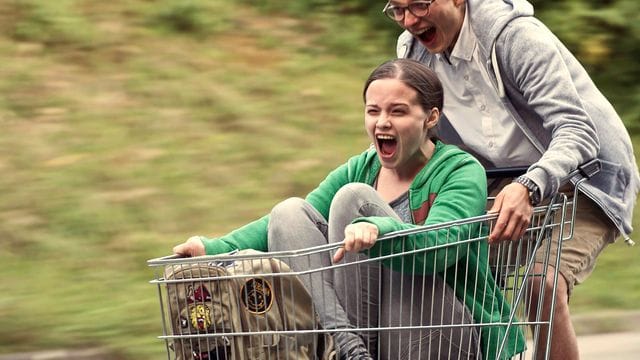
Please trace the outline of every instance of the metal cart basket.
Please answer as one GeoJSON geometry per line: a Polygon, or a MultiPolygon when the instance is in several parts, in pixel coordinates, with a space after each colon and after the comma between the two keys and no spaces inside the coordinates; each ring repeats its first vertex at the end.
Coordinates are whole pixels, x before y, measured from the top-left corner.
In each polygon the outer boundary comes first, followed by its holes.
{"type": "MultiPolygon", "coordinates": [[[[486,238],[497,215],[488,215],[387,234],[377,242],[401,241],[409,235],[430,234],[437,240],[435,246],[424,248],[408,248],[375,257],[362,256],[355,260],[318,268],[289,269],[290,259],[310,259],[314,256],[331,257],[341,243],[285,252],[247,252],[191,258],[166,257],[149,260],[148,265],[155,269],[155,278],[150,282],[157,285],[162,323],[162,339],[166,346],[168,359],[231,359],[257,358],[274,359],[329,358],[335,354],[323,355],[321,348],[331,346],[331,334],[349,332],[361,335],[377,334],[377,349],[372,349],[373,358],[388,359],[408,358],[398,344],[408,340],[414,348],[427,334],[451,332],[461,329],[473,329],[484,338],[481,351],[469,348],[441,347],[436,355],[408,356],[412,358],[460,358],[460,353],[481,354],[483,358],[548,358],[548,354],[535,354],[542,341],[549,348],[553,316],[545,317],[538,306],[544,296],[544,286],[537,298],[532,298],[531,285],[535,281],[556,281],[562,242],[571,238],[576,204],[560,193],[548,204],[535,208],[531,223],[523,237],[516,241],[489,245],[486,238]],[[308,287],[314,284],[312,277],[335,280],[337,276],[349,278],[370,270],[372,264],[396,274],[386,277],[375,291],[379,297],[401,296],[412,300],[401,304],[380,301],[375,323],[354,322],[352,327],[341,329],[324,329],[318,320],[319,303],[329,300],[311,297],[300,283],[300,279],[308,287]],[[473,316],[471,321],[445,313],[448,308],[440,305],[445,299],[435,299],[423,283],[425,278],[442,278],[451,289],[461,288],[474,290],[455,294],[473,316]],[[481,297],[481,307],[492,309],[494,317],[477,314],[470,297],[481,297]],[[444,271],[432,271],[441,267],[436,261],[448,262],[444,271]],[[534,267],[534,253],[536,262],[544,261],[542,267],[534,267]],[[472,255],[485,260],[470,262],[472,255]],[[548,264],[556,273],[546,273],[548,264]],[[399,318],[409,318],[407,323],[398,322],[399,318]],[[497,299],[496,304],[486,304],[497,299]],[[549,241],[555,237],[561,241],[549,241]]],[[[551,310],[555,305],[556,283],[553,287],[551,310]]],[[[345,309],[349,314],[365,311],[360,309],[345,309]]],[[[368,283],[359,284],[367,290],[368,283]]],[[[433,351],[416,352],[426,354],[433,351]]]]}

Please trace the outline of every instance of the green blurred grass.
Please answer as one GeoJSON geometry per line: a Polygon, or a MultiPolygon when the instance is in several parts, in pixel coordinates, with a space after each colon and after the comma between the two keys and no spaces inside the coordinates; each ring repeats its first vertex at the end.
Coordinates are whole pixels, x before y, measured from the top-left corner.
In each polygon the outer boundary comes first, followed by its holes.
{"type": "MultiPolygon", "coordinates": [[[[46,1],[0,2],[0,126],[0,323],[0,353],[63,347],[109,346],[133,359],[160,359],[165,347],[154,337],[161,332],[156,289],[148,283],[153,275],[145,260],[168,254],[172,246],[195,234],[220,234],[261,215],[284,196],[301,196],[316,185],[328,171],[368,145],[362,127],[361,86],[373,67],[393,55],[393,46],[386,46],[360,19],[348,17],[330,18],[320,13],[306,20],[257,13],[250,7],[206,1],[114,1],[103,3],[76,1],[46,1]]],[[[602,308],[636,309],[640,295],[633,283],[640,270],[635,260],[639,252],[616,244],[603,255],[593,278],[577,290],[572,304],[576,312],[597,311],[602,308]]]]}

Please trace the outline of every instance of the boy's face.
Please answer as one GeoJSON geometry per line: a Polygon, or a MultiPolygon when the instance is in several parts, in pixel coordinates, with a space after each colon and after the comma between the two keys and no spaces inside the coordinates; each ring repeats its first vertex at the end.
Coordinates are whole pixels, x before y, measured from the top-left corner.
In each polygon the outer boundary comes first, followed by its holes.
{"type": "MultiPolygon", "coordinates": [[[[465,0],[434,0],[430,5],[428,14],[422,17],[417,17],[407,10],[402,21],[397,22],[400,26],[414,35],[425,47],[430,53],[440,53],[453,48],[460,32],[464,20],[465,10],[465,0]]],[[[390,4],[394,6],[405,7],[416,0],[390,0],[390,4]]]]}

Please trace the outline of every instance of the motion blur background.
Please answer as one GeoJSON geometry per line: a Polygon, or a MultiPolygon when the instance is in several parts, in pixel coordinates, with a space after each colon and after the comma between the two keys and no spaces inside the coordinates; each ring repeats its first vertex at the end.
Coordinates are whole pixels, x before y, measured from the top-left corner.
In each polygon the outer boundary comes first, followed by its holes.
{"type": "MultiPolygon", "coordinates": [[[[277,201],[290,196],[304,196],[332,169],[369,145],[362,126],[362,85],[369,72],[382,61],[394,57],[394,40],[400,30],[380,13],[385,1],[275,0],[249,1],[191,0],[0,0],[0,353],[88,347],[104,347],[123,359],[159,359],[165,348],[155,337],[161,333],[157,295],[145,260],[169,254],[172,246],[195,234],[219,235],[267,212],[277,201]]],[[[599,86],[617,108],[632,136],[638,154],[640,146],[640,4],[637,0],[533,0],[539,15],[583,62],[599,86]]],[[[571,305],[576,316],[639,310],[639,250],[618,242],[605,251],[591,280],[577,289],[571,305]]],[[[617,324],[604,321],[602,331],[617,329],[617,324]]]]}

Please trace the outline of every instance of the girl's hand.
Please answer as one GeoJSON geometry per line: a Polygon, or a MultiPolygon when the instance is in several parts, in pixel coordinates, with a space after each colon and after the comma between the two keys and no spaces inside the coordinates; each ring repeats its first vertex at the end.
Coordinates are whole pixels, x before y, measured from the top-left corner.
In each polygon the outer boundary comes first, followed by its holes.
{"type": "Polygon", "coordinates": [[[191,236],[187,241],[182,244],[178,245],[173,248],[173,253],[179,255],[189,257],[201,256],[206,254],[204,245],[202,241],[203,236],[191,236]]]}
{"type": "Polygon", "coordinates": [[[346,251],[353,252],[358,252],[373,247],[378,237],[379,230],[378,230],[377,226],[367,222],[357,222],[359,223],[349,224],[345,229],[344,247],[338,249],[333,258],[334,263],[342,260],[346,251]]]}

